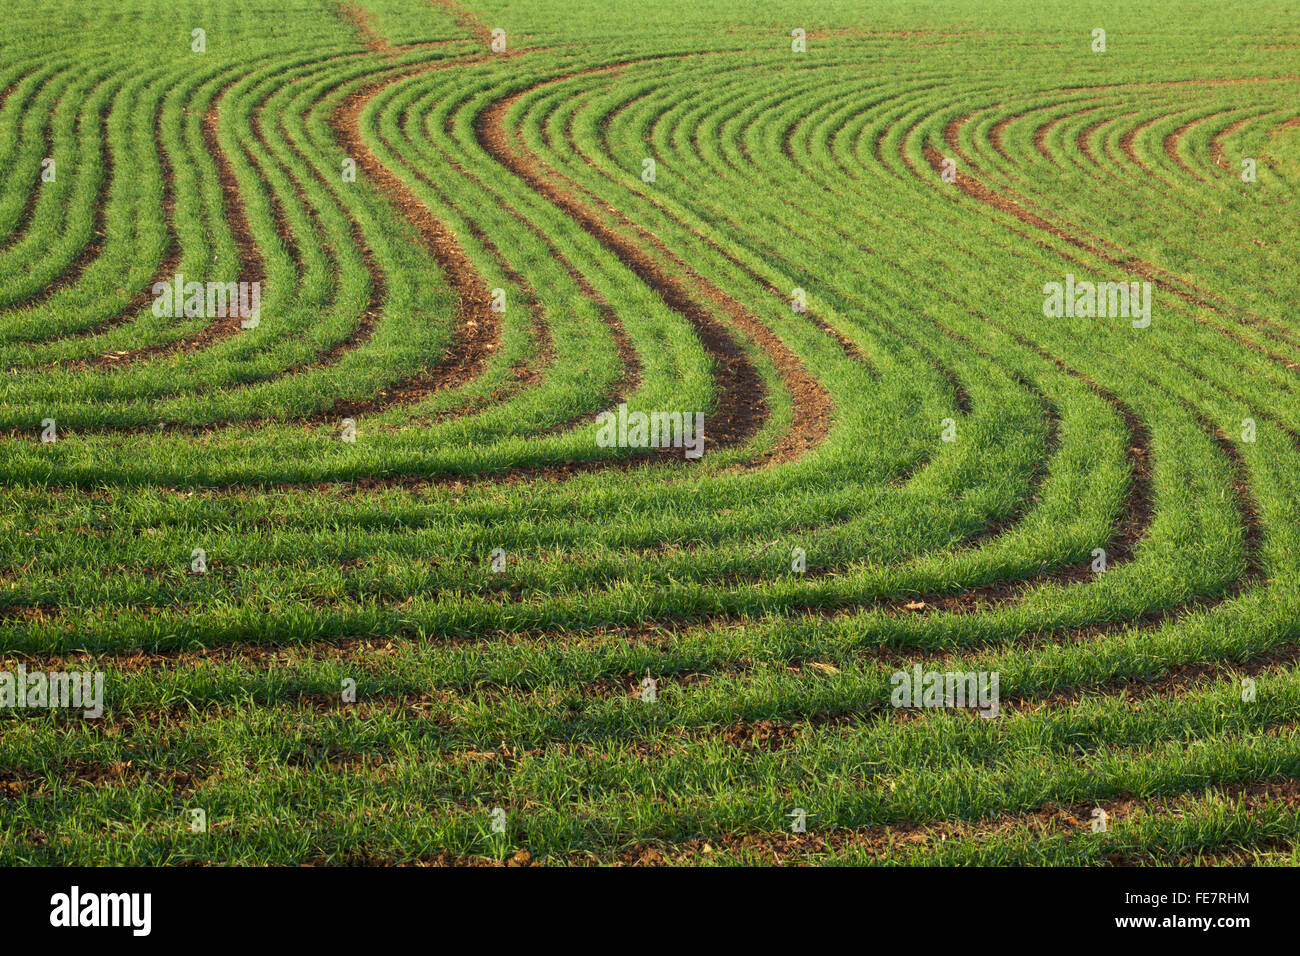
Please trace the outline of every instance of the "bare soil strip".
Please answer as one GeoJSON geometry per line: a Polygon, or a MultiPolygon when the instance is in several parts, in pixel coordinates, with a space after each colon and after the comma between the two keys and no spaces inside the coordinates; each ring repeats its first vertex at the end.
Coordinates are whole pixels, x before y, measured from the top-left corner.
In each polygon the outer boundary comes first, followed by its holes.
{"type": "MultiPolygon", "coordinates": [[[[490,293],[452,234],[419,200],[409,186],[382,164],[365,143],[360,128],[360,117],[368,102],[391,83],[439,65],[433,64],[420,70],[398,74],[385,80],[365,85],[347,96],[327,121],[341,146],[418,232],[423,245],[437,263],[457,293],[457,333],[447,353],[423,376],[400,386],[402,401],[410,401],[429,391],[461,386],[480,375],[491,352],[498,347],[501,331],[500,315],[492,311],[490,293]]],[[[385,400],[391,401],[393,389],[385,400]]]]}
{"type": "Polygon", "coordinates": [[[371,53],[382,56],[392,55],[395,51],[388,41],[375,30],[371,14],[366,10],[352,4],[340,4],[339,9],[346,19],[353,25],[367,49],[371,53]]]}
{"type": "MultiPolygon", "coordinates": [[[[266,281],[264,260],[254,241],[233,169],[218,139],[220,105],[229,89],[228,84],[219,96],[214,97],[204,117],[203,124],[204,140],[217,165],[226,217],[230,225],[238,256],[238,268],[241,281],[266,281]]],[[[195,336],[189,347],[201,349],[217,338],[233,334],[241,330],[238,314],[215,321],[207,329],[195,336]]],[[[253,162],[252,157],[246,156],[249,163],[253,162]]]]}
{"type": "Polygon", "coordinates": [[[1178,143],[1193,127],[1215,117],[1211,115],[1191,120],[1181,125],[1163,139],[1163,147],[1167,157],[1183,171],[1199,182],[1204,183],[1208,181],[1195,170],[1184,162],[1178,151],[1178,143]]]}
{"type": "MultiPolygon", "coordinates": [[[[740,442],[756,431],[766,413],[765,387],[741,348],[675,277],[667,273],[645,250],[606,223],[606,219],[572,195],[580,188],[531,156],[514,150],[505,136],[504,115],[525,90],[495,101],[477,118],[476,129],[480,145],[494,158],[576,222],[614,254],[672,308],[692,323],[706,350],[724,375],[718,397],[719,409],[710,425],[710,432],[732,442],[740,442]]],[[[828,431],[831,403],[823,387],[808,375],[800,360],[753,314],[702,277],[689,273],[698,290],[726,313],[733,323],[760,345],[776,365],[795,400],[795,427],[767,457],[769,463],[794,459],[821,441],[828,431]]],[[[676,259],[657,239],[654,243],[659,254],[676,259]]]]}
{"type": "MultiPolygon", "coordinates": [[[[550,348],[549,332],[541,306],[521,275],[508,264],[484,233],[471,226],[476,239],[492,250],[508,279],[523,292],[527,304],[537,318],[538,350],[533,367],[515,367],[515,384],[493,394],[492,401],[504,401],[523,388],[536,386],[541,380],[541,370],[553,361],[550,348]]],[[[371,414],[396,404],[413,403],[455,378],[449,368],[435,368],[403,381],[370,401],[337,402],[330,416],[371,414]]],[[[457,42],[453,40],[441,40],[394,47],[373,28],[368,12],[352,6],[343,6],[341,11],[355,27],[370,52],[389,58],[411,49],[441,46],[457,42]]],[[[501,325],[494,312],[489,314],[496,326],[480,326],[478,318],[462,319],[462,333],[470,329],[469,322],[474,322],[473,331],[477,336],[491,338],[491,343],[481,343],[480,364],[477,372],[465,375],[465,381],[481,373],[487,357],[484,353],[500,345],[501,325]]],[[[360,140],[359,117],[365,103],[361,102],[351,117],[355,140],[360,140]]],[[[389,198],[401,205],[409,202],[413,195],[408,189],[406,194],[389,194],[389,198]]],[[[440,414],[439,421],[473,410],[465,406],[440,414]]],[[[428,187],[440,192],[440,188],[417,169],[412,170],[428,187]]],[[[367,249],[367,260],[374,279],[382,283],[382,278],[374,268],[367,249]]],[[[465,350],[473,351],[474,342],[465,342],[466,335],[461,335],[465,350]]],[[[416,74],[405,73],[392,78],[391,83],[416,74]]],[[[430,64],[430,69],[456,64],[430,64]]],[[[396,176],[379,183],[383,189],[396,176]]],[[[339,133],[333,118],[330,125],[339,133]]],[[[337,118],[347,126],[347,118],[337,118]]],[[[474,62],[474,57],[460,62],[474,62]]],[[[476,280],[480,287],[486,285],[480,280],[476,280]]],[[[418,230],[422,223],[413,222],[418,230]]],[[[452,361],[449,354],[443,362],[452,361]]]]}
{"type": "Polygon", "coordinates": [[[1095,166],[1100,165],[1092,151],[1091,144],[1092,138],[1096,130],[1111,120],[1104,118],[1086,126],[1079,131],[1076,142],[1080,152],[1089,163],[1095,166]]]}
{"type": "Polygon", "coordinates": [[[1248,116],[1231,124],[1212,136],[1210,142],[1210,154],[1216,166],[1227,171],[1232,171],[1232,166],[1225,157],[1223,141],[1235,133],[1256,117],[1248,116]]]}
{"type": "Polygon", "coordinates": [[[645,252],[608,229],[597,216],[540,173],[531,159],[515,153],[506,141],[502,124],[504,114],[519,93],[495,102],[480,115],[476,124],[479,142],[485,151],[539,194],[557,206],[587,232],[599,241],[660,296],[667,305],[687,319],[695,328],[706,351],[716,364],[717,409],[709,424],[707,442],[723,445],[741,443],[757,431],[767,414],[765,391],[761,378],[740,347],[674,279],[662,273],[645,252]]]}
{"type": "MultiPolygon", "coordinates": [[[[482,42],[485,47],[491,42],[491,28],[476,14],[468,10],[452,0],[429,0],[433,5],[442,9],[461,28],[482,42]]],[[[506,55],[514,55],[508,44],[506,55]]]]}

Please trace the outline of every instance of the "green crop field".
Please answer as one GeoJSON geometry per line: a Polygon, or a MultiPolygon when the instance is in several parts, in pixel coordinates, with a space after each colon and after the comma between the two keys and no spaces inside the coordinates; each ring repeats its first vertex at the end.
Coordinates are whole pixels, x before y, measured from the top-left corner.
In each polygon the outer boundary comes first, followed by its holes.
{"type": "Polygon", "coordinates": [[[1288,0],[1233,5],[1201,0],[605,0],[5,0],[0,33],[0,864],[1300,864],[1300,13],[1288,0]]]}

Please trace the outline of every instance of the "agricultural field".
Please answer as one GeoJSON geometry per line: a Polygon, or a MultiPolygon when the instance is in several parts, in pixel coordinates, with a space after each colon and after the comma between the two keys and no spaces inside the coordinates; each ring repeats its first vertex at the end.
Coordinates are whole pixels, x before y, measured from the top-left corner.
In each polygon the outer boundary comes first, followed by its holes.
{"type": "Polygon", "coordinates": [[[852,864],[1297,864],[1300,805],[1300,21],[1294,4],[1053,0],[276,0],[6,0],[0,41],[0,864],[852,864]]]}

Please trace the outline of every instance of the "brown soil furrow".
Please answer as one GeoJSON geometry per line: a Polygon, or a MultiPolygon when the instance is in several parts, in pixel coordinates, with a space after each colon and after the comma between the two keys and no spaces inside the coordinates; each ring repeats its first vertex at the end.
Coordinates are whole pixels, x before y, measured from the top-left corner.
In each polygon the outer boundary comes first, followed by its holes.
{"type": "MultiPolygon", "coordinates": [[[[468,10],[453,0],[428,0],[431,4],[441,9],[462,29],[471,34],[486,46],[491,42],[491,27],[476,14],[468,10]]],[[[515,55],[513,49],[507,44],[507,54],[498,54],[510,56],[515,55]]]]}
{"type": "Polygon", "coordinates": [[[0,800],[49,800],[49,784],[56,778],[60,788],[82,787],[106,790],[116,786],[138,786],[152,783],[168,785],[177,796],[194,792],[201,781],[200,774],[211,768],[193,766],[189,769],[151,768],[127,760],[108,764],[85,760],[68,760],[51,767],[49,771],[36,771],[20,768],[0,769],[0,800]]]}
{"type": "MultiPolygon", "coordinates": [[[[722,444],[740,444],[757,431],[767,414],[765,388],[758,373],[738,344],[687,291],[681,282],[663,271],[657,262],[641,248],[606,225],[602,218],[563,189],[553,171],[543,172],[532,157],[514,151],[505,138],[503,117],[520,92],[493,102],[475,121],[479,143],[491,156],[561,210],[610,251],[668,305],[692,324],[704,348],[716,364],[717,407],[709,425],[707,441],[722,444]]],[[[714,289],[714,301],[728,310],[734,320],[762,344],[785,374],[797,361],[788,351],[773,344],[774,335],[722,293],[714,289]]],[[[816,440],[813,435],[792,435],[793,441],[786,441],[769,455],[773,460],[789,459],[816,440]]],[[[787,379],[799,405],[801,392],[799,382],[787,379]]],[[[816,387],[804,372],[803,377],[811,389],[816,387]]]]}
{"type": "Polygon", "coordinates": [[[30,71],[15,77],[8,86],[0,88],[0,112],[4,109],[7,104],[10,97],[16,90],[18,86],[31,72],[30,71]]]}
{"type": "MultiPolygon", "coordinates": [[[[1119,677],[1092,684],[1071,686],[1033,695],[999,695],[998,717],[1059,713],[1103,697],[1119,698],[1137,710],[1148,699],[1186,697],[1209,684],[1289,674],[1300,660],[1300,645],[1290,644],[1235,660],[1173,665],[1150,680],[1119,677]]],[[[961,714],[981,720],[976,707],[918,708],[896,707],[884,700],[868,700],[850,706],[757,719],[741,718],[727,728],[727,736],[738,748],[774,751],[802,741],[824,729],[829,733],[848,731],[876,718],[899,722],[921,721],[938,714],[961,714]]],[[[919,658],[884,648],[863,657],[883,664],[885,670],[904,671],[919,663],[927,671],[947,672],[968,667],[973,662],[954,653],[919,658]]],[[[739,661],[735,667],[711,672],[655,673],[659,696],[673,692],[677,686],[705,684],[715,676],[748,677],[769,669],[739,661]]],[[[629,673],[620,678],[596,682],[576,689],[583,699],[607,699],[638,696],[643,675],[629,673]]],[[[476,700],[521,700],[512,688],[477,683],[472,690],[476,700]]],[[[822,662],[785,662],[785,670],[823,677],[839,670],[822,662]]],[[[707,738],[714,731],[683,728],[685,738],[707,738]]],[[[1016,641],[998,645],[996,649],[1031,646],[1026,641],[1016,641]]],[[[538,688],[531,696],[546,700],[551,688],[538,688]]],[[[1082,643],[1093,635],[1085,635],[1068,643],[1082,643]]]]}
{"type": "Polygon", "coordinates": [[[451,232],[422,204],[409,186],[382,164],[365,143],[360,128],[361,113],[370,100],[391,83],[438,66],[434,64],[361,87],[343,100],[328,121],[340,145],[417,231],[424,246],[442,270],[458,296],[457,334],[448,350],[420,379],[401,386],[408,398],[431,391],[460,386],[481,374],[491,352],[498,347],[501,330],[500,316],[491,309],[490,292],[451,232]]]}
{"type": "Polygon", "coordinates": [[[1207,682],[1258,676],[1274,672],[1281,673],[1293,668],[1300,659],[1300,645],[1287,645],[1270,650],[1253,653],[1241,660],[1171,665],[1154,679],[1141,681],[1119,680],[1096,686],[1080,686],[1058,689],[1040,698],[1012,697],[1003,699],[999,704],[1010,713],[1023,713],[1045,710],[1060,710],[1076,705],[1085,699],[1112,691],[1135,703],[1152,698],[1180,695],[1207,682]]]}
{"type": "MultiPolygon", "coordinates": [[[[489,351],[500,344],[501,323],[489,309],[488,316],[493,322],[482,324],[483,312],[477,311],[478,318],[462,318],[462,354],[457,367],[450,352],[441,365],[403,380],[373,399],[338,402],[326,417],[372,414],[396,404],[411,404],[427,396],[430,392],[464,383],[482,372],[489,351]],[[477,369],[465,368],[476,363],[477,369]]],[[[508,264],[484,233],[470,225],[475,237],[494,253],[508,280],[522,291],[525,302],[538,318],[539,354],[535,357],[538,368],[515,367],[515,383],[494,393],[492,401],[503,401],[523,388],[535,386],[541,379],[540,368],[550,364],[549,331],[540,304],[522,276],[508,264]]],[[[376,32],[368,12],[352,6],[340,8],[371,53],[391,58],[404,51],[427,47],[438,47],[457,42],[445,40],[394,46],[376,32]]],[[[377,85],[357,92],[362,95],[351,114],[352,125],[356,126],[365,103],[384,87],[377,85]]],[[[365,253],[374,289],[383,289],[383,279],[367,247],[365,253]]],[[[409,191],[389,197],[408,208],[424,208],[409,191]]],[[[472,411],[466,405],[440,414],[439,421],[472,411]]],[[[339,122],[348,125],[337,113],[329,121],[339,138],[350,133],[340,131],[339,122]]],[[[413,166],[411,171],[429,187],[441,193],[437,185],[413,166]]],[[[395,82],[423,71],[417,69],[394,77],[388,82],[395,82]]],[[[429,64],[428,69],[442,68],[456,63],[429,64]]],[[[424,236],[425,223],[412,221],[424,236]]],[[[369,323],[378,315],[378,308],[372,308],[369,323]]],[[[386,189],[396,177],[381,182],[386,189]]],[[[449,238],[450,232],[443,227],[440,232],[449,238]]],[[[459,62],[467,63],[479,58],[467,58],[459,62]]],[[[356,128],[356,141],[360,141],[360,130],[356,128]]],[[[349,109],[345,101],[339,112],[349,109]]],[[[481,290],[485,283],[476,281],[481,290]]],[[[462,252],[460,259],[468,263],[462,252]]]]}
{"type": "Polygon", "coordinates": [[[1059,116],[1051,119],[1046,123],[1038,126],[1035,130],[1033,136],[1033,144],[1036,150],[1045,158],[1054,163],[1056,159],[1047,147],[1046,139],[1052,129],[1067,117],[1059,116]]]}
{"type": "MultiPolygon", "coordinates": [[[[838,828],[819,833],[815,828],[804,834],[763,832],[718,834],[675,842],[659,840],[628,844],[612,855],[575,851],[553,858],[535,858],[528,849],[520,849],[506,859],[459,856],[446,852],[419,860],[421,866],[502,867],[603,865],[656,867],[698,864],[716,858],[720,850],[763,866],[819,865],[823,855],[860,850],[880,862],[889,863],[910,849],[986,839],[1025,826],[1034,837],[1074,830],[1082,841],[1090,837],[1093,809],[1105,810],[1109,824],[1152,813],[1181,814],[1196,798],[1182,793],[1146,803],[1125,796],[1065,808],[1049,802],[1034,810],[971,821],[934,822],[925,824],[894,822],[859,828],[838,828]]],[[[1293,808],[1300,800],[1293,780],[1279,778],[1259,783],[1236,783],[1220,788],[1225,797],[1250,811],[1280,802],[1293,808]]],[[[1113,866],[1206,861],[1204,851],[1172,861],[1155,851],[1137,856],[1109,853],[1105,860],[1113,866]]],[[[1238,848],[1208,855],[1208,863],[1252,863],[1254,858],[1238,848]]],[[[1274,839],[1255,846],[1272,850],[1290,851],[1290,844],[1274,839]]],[[[365,865],[387,862],[360,855],[351,863],[365,865]]],[[[520,833],[515,839],[523,843],[527,835],[520,833]]]]}
{"type": "Polygon", "coordinates": [[[1212,136],[1210,143],[1210,152],[1212,159],[1216,166],[1227,171],[1231,171],[1233,167],[1225,157],[1223,141],[1230,136],[1234,134],[1253,119],[1258,117],[1248,116],[1231,124],[1212,136]]]}
{"type": "Polygon", "coordinates": [[[1006,152],[1002,143],[1006,128],[1014,121],[1022,117],[1017,114],[1012,114],[1004,117],[996,122],[989,130],[988,142],[995,152],[1006,161],[1011,161],[1010,157],[1006,152]]]}
{"type": "Polygon", "coordinates": [[[363,8],[350,4],[340,4],[339,9],[345,19],[353,25],[368,51],[376,55],[389,56],[396,52],[387,39],[380,35],[374,27],[371,14],[363,8]]]}
{"type": "MultiPolygon", "coordinates": [[[[316,220],[316,212],[307,197],[302,183],[292,170],[279,163],[263,129],[262,118],[268,99],[278,90],[272,92],[255,105],[250,114],[249,130],[264,154],[266,164],[276,164],[281,166],[281,171],[288,180],[295,197],[310,219],[316,220]]],[[[272,225],[280,242],[285,248],[291,261],[299,263],[302,258],[300,245],[289,224],[284,202],[274,190],[268,188],[268,201],[270,206],[272,225]]],[[[318,172],[308,163],[309,169],[316,183],[325,185],[318,172]]],[[[279,132],[283,142],[289,143],[281,125],[279,132]]],[[[337,269],[337,258],[331,254],[331,261],[337,269]]],[[[326,246],[327,253],[334,252],[326,246]]]]}
{"type": "MultiPolygon", "coordinates": [[[[810,378],[799,359],[755,316],[701,276],[683,257],[666,246],[653,231],[604,203],[599,196],[570,181],[565,182],[570,188],[584,192],[595,208],[605,208],[625,232],[636,232],[642,241],[653,247],[660,258],[671,262],[676,270],[690,278],[698,290],[725,311],[732,320],[759,342],[773,359],[796,400],[795,432],[809,431],[815,433],[817,442],[824,437],[832,407],[829,396],[821,386],[810,378]]],[[[697,235],[698,239],[782,303],[788,306],[787,293],[775,287],[736,256],[705,235],[697,235]]],[[[826,321],[811,312],[804,312],[803,316],[834,341],[847,356],[871,369],[870,361],[858,347],[826,321]]],[[[564,134],[575,155],[583,156],[572,131],[571,121],[565,128],[564,134]]],[[[613,181],[608,174],[587,157],[584,161],[608,180],[613,181]]],[[[612,155],[602,128],[601,145],[607,155],[612,155]]],[[[650,202],[671,218],[671,213],[660,204],[647,197],[650,202]]]]}
{"type": "Polygon", "coordinates": [[[1120,137],[1119,144],[1121,150],[1127,159],[1137,168],[1148,175],[1153,175],[1153,171],[1137,156],[1134,144],[1137,137],[1142,130],[1152,125],[1160,119],[1160,117],[1154,117],[1130,128],[1120,137]]]}
{"type": "MultiPolygon", "coordinates": [[[[202,124],[205,144],[217,165],[226,219],[230,226],[237,250],[239,276],[242,281],[262,281],[265,297],[265,263],[253,237],[239,190],[239,185],[231,164],[218,139],[220,105],[229,86],[220,95],[214,97],[203,119],[202,124]]],[[[201,348],[218,337],[233,334],[240,330],[240,319],[237,315],[216,322],[198,336],[192,347],[201,348]]],[[[254,158],[245,151],[245,159],[256,166],[254,158]]]]}
{"type": "Polygon", "coordinates": [[[1264,532],[1258,506],[1250,489],[1248,468],[1235,443],[1201,414],[1197,412],[1197,417],[1203,429],[1213,437],[1216,445],[1232,465],[1234,474],[1234,486],[1245,530],[1245,546],[1246,574],[1233,591],[1238,594],[1249,585],[1264,580],[1263,551],[1264,532]]]}
{"type": "Polygon", "coordinates": [[[1178,144],[1190,129],[1214,117],[1212,115],[1202,117],[1185,122],[1164,138],[1163,145],[1164,151],[1167,157],[1186,173],[1201,183],[1208,182],[1200,174],[1184,162],[1178,151],[1178,144]]]}
{"type": "Polygon", "coordinates": [[[1077,136],[1076,141],[1079,151],[1089,163],[1095,166],[1099,165],[1091,147],[1091,140],[1097,129],[1109,122],[1109,118],[1103,118],[1087,125],[1080,130],[1077,136]]]}
{"type": "MultiPolygon", "coordinates": [[[[1057,165],[1057,159],[1047,147],[1047,138],[1055,127],[1066,121],[1103,109],[1103,105],[1096,105],[1070,113],[1057,114],[1035,127],[1032,137],[1033,146],[1040,155],[1057,165]]],[[[1000,155],[1009,162],[1014,160],[1000,147],[1001,130],[1012,120],[1020,118],[1022,116],[1011,116],[997,125],[992,132],[998,133],[998,141],[993,145],[1000,155]]],[[[1070,105],[1077,105],[1085,101],[1077,101],[1070,105]]],[[[1053,108],[1049,106],[1041,109],[1053,108]]],[[[1075,142],[1081,142],[1080,138],[1075,142]]]]}

